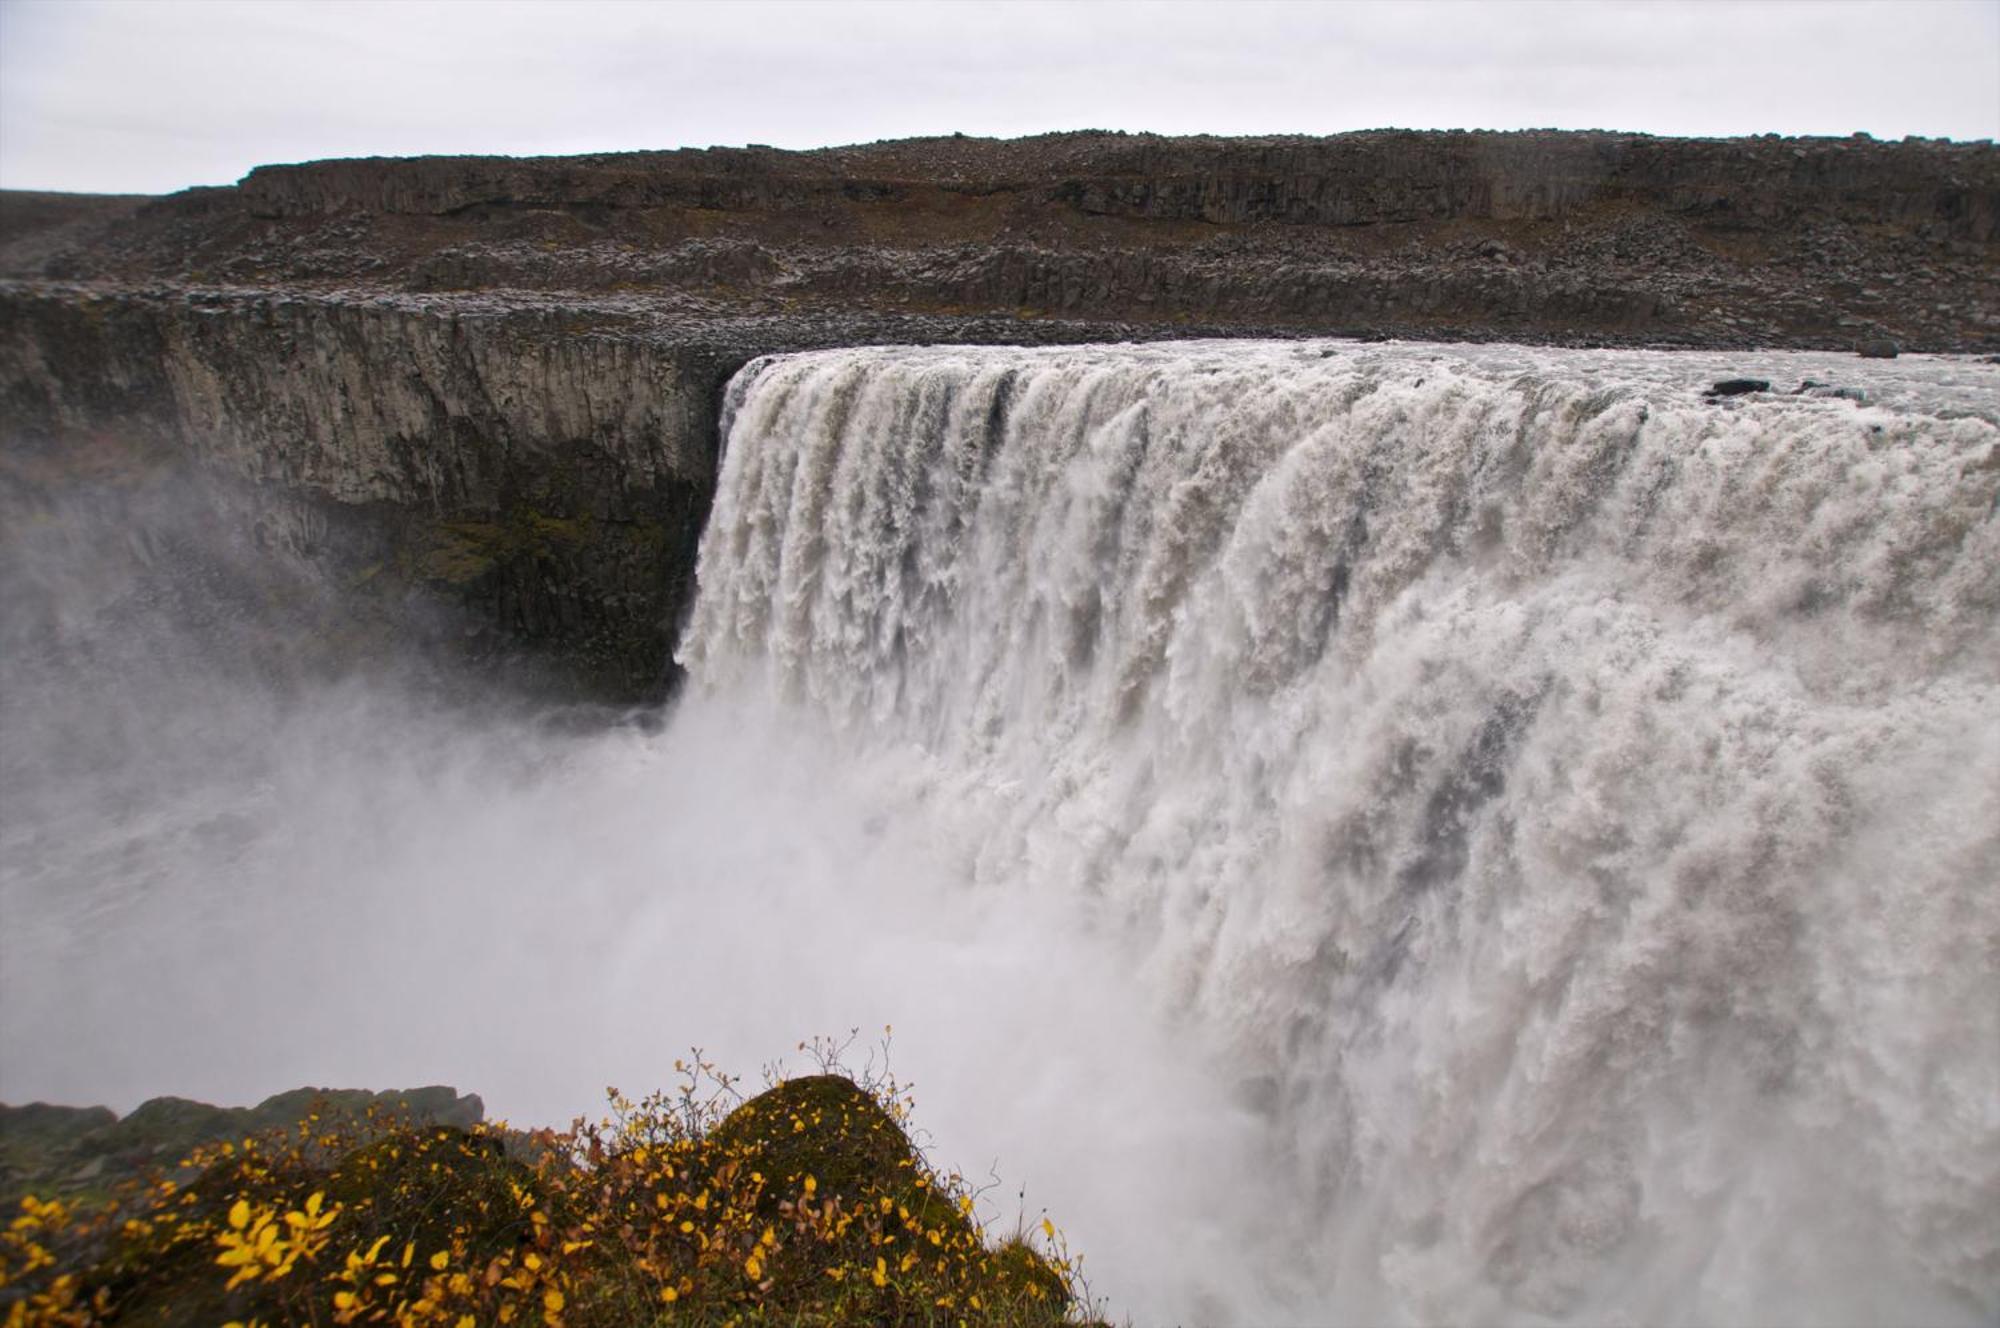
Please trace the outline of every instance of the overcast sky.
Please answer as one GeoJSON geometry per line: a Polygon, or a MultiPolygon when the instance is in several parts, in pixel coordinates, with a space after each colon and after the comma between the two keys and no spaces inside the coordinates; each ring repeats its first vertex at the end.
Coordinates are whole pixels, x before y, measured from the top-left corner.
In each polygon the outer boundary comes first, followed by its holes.
{"type": "Polygon", "coordinates": [[[1677,0],[1433,3],[919,3],[703,3],[471,0],[0,0],[0,187],[150,192],[234,181],[256,164],[339,156],[468,153],[528,154],[753,143],[799,148],[950,131],[1007,136],[1086,127],[1174,133],[1328,133],[1368,127],[1606,128],[1680,135],[1783,133],[2000,137],[2000,0],[1797,0],[1775,3],[1683,3],[1677,0]]]}

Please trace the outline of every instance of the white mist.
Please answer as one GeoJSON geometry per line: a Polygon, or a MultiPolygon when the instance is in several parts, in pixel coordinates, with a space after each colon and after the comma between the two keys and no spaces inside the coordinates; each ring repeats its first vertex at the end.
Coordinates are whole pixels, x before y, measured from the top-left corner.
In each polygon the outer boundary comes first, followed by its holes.
{"type": "Polygon", "coordinates": [[[133,1103],[157,1092],[241,1102],[303,1083],[385,1087],[449,1081],[519,1122],[596,1112],[605,1087],[652,1089],[692,1044],[748,1076],[810,1035],[887,1025],[939,1162],[999,1178],[984,1215],[1001,1228],[1048,1210],[1084,1255],[1094,1290],[1140,1322],[1975,1322],[2000,1310],[2000,891],[1999,371],[1961,362],[1213,344],[1205,347],[830,352],[753,365],[732,391],[729,450],[686,642],[691,687],[659,734],[436,710],[387,680],[271,691],[213,684],[171,650],[102,689],[12,683],[10,797],[0,875],[0,1097],[133,1103]],[[1864,386],[1874,399],[1707,403],[1698,388],[1739,372],[1864,386]],[[67,730],[99,732],[107,705],[123,716],[97,759],[61,760],[67,730]]]}

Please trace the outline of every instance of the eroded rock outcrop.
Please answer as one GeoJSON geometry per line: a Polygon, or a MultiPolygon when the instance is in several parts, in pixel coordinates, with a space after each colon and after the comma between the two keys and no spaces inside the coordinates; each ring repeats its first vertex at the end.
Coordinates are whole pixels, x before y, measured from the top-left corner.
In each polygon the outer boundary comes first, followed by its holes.
{"type": "Polygon", "coordinates": [[[204,295],[37,289],[12,291],[0,305],[0,383],[4,384],[10,446],[89,448],[98,434],[141,434],[268,493],[276,505],[310,505],[319,522],[350,516],[371,534],[349,558],[351,574],[373,566],[482,608],[522,642],[554,652],[593,693],[636,699],[658,690],[668,626],[676,616],[714,474],[714,383],[728,371],[697,347],[597,334],[559,309],[514,309],[483,317],[381,301],[275,296],[257,292],[204,295]]]}

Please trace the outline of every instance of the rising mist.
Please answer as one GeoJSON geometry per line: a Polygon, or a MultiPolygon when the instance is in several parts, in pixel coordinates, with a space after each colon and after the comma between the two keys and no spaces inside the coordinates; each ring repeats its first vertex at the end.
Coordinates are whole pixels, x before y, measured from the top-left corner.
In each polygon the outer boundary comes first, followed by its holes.
{"type": "Polygon", "coordinates": [[[894,1025],[893,1054],[943,1155],[996,1170],[989,1220],[1052,1211],[1117,1311],[1156,1321],[1976,1321],[2000,1307],[1992,957],[2000,938],[2000,543],[1993,369],[1945,359],[1862,367],[1805,354],[1739,357],[1260,344],[1136,349],[833,352],[755,363],[731,388],[724,472],[682,651],[690,686],[665,717],[556,710],[418,653],[371,648],[336,667],[311,650],[341,593],[196,478],[75,494],[8,523],[0,1095],[131,1104],[162,1091],[239,1102],[300,1084],[456,1083],[520,1122],[594,1111],[604,1087],[653,1088],[691,1044],[749,1072],[811,1034],[894,1025]],[[1835,372],[1870,398],[1702,399],[1708,380],[1749,367],[1785,385],[1835,372]]]}

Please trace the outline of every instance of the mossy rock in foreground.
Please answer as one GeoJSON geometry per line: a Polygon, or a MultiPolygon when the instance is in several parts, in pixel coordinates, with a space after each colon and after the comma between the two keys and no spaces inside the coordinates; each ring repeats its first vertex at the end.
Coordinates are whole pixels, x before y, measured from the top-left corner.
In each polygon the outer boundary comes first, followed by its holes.
{"type": "Polygon", "coordinates": [[[259,1320],[269,1323],[318,1322],[332,1293],[310,1294],[307,1278],[341,1267],[339,1255],[386,1241],[391,1268],[406,1247],[427,1254],[456,1246],[460,1266],[477,1267],[522,1248],[533,1227],[517,1196],[532,1192],[536,1179],[530,1169],[508,1158],[500,1138],[453,1127],[396,1125],[334,1159],[314,1159],[316,1144],[240,1151],[212,1164],[176,1192],[165,1210],[171,1217],[116,1236],[82,1279],[89,1293],[104,1289],[116,1311],[106,1319],[123,1324],[171,1326],[259,1320]],[[316,1193],[326,1210],[338,1212],[327,1246],[284,1281],[226,1289],[227,1274],[217,1267],[217,1236],[230,1229],[229,1213],[239,1200],[276,1214],[303,1209],[316,1193]]]}
{"type": "Polygon", "coordinates": [[[393,1124],[474,1127],[484,1118],[481,1099],[448,1087],[434,1086],[380,1093],[355,1090],[301,1088],[273,1096],[250,1108],[226,1108],[175,1097],[152,1098],[122,1118],[102,1107],[74,1108],[35,1103],[22,1106],[0,1105],[0,1203],[12,1207],[22,1195],[107,1197],[123,1182],[134,1180],[150,1168],[172,1170],[197,1147],[294,1130],[304,1121],[316,1130],[361,1127],[373,1119],[384,1132],[393,1124]]]}
{"type": "Polygon", "coordinates": [[[362,1247],[385,1235],[399,1248],[410,1243],[427,1254],[456,1242],[464,1249],[460,1261],[480,1265],[519,1246],[532,1232],[532,1224],[518,1197],[537,1190],[533,1170],[508,1157],[504,1143],[495,1135],[470,1133],[450,1127],[433,1127],[423,1130],[403,1130],[346,1154],[325,1180],[327,1198],[341,1206],[346,1240],[362,1247]]]}
{"type": "Polygon", "coordinates": [[[707,1166],[731,1166],[761,1174],[769,1182],[755,1208],[760,1219],[789,1213],[810,1182],[816,1203],[834,1202],[868,1223],[810,1251],[804,1275],[788,1277],[783,1257],[771,1269],[787,1322],[952,1323],[969,1314],[977,1322],[1059,1323],[1067,1320],[1072,1295],[1062,1273],[1022,1238],[988,1246],[956,1184],[934,1175],[894,1113],[875,1095],[845,1076],[825,1074],[786,1081],[742,1104],[707,1134],[707,1166]],[[820,1280],[823,1264],[846,1260],[866,1274],[877,1257],[898,1270],[911,1250],[921,1256],[910,1284],[875,1287],[872,1277],[845,1288],[820,1280]],[[947,1293],[950,1304],[940,1307],[938,1292],[947,1293]]]}
{"type": "MultiPolygon", "coordinates": [[[[581,1325],[668,1324],[1061,1324],[1075,1321],[1069,1267],[1018,1238],[991,1246],[971,1217],[972,1199],[957,1178],[933,1173],[886,1102],[846,1078],[822,1074],[777,1085],[719,1119],[659,1097],[606,1126],[521,1140],[474,1128],[343,1120],[336,1135],[293,1129],[225,1150],[186,1184],[158,1183],[94,1214],[82,1206],[21,1236],[54,1253],[55,1262],[0,1291],[0,1302],[64,1294],[69,1308],[93,1307],[76,1321],[171,1325],[226,1322],[581,1325]],[[261,1231],[279,1240],[269,1261],[246,1280],[234,1252],[255,1244],[261,1231]],[[279,1268],[277,1259],[295,1239],[302,1247],[279,1268]]],[[[30,1313],[26,1322],[70,1322],[58,1313],[30,1313]]],[[[0,1250],[0,1270],[21,1264],[0,1250]]]]}
{"type": "Polygon", "coordinates": [[[822,1193],[854,1198],[870,1187],[890,1192],[908,1188],[921,1172],[921,1161],[901,1125],[882,1104],[853,1081],[839,1075],[818,1075],[786,1081],[743,1103],[712,1131],[708,1140],[721,1151],[751,1161],[787,1193],[812,1175],[822,1193]]]}

